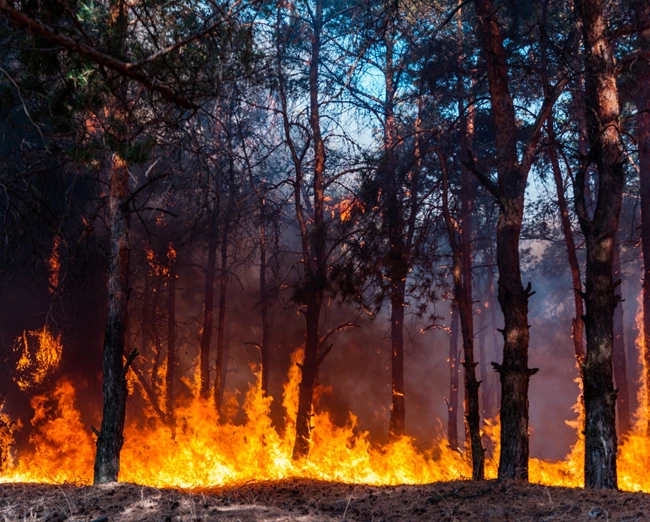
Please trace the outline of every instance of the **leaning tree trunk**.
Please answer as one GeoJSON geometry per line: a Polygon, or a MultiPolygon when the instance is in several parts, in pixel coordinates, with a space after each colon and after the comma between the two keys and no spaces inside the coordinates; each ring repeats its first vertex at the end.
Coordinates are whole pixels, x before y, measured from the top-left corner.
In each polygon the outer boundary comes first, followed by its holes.
{"type": "MultiPolygon", "coordinates": [[[[638,82],[636,96],[637,113],[636,120],[636,135],[638,147],[641,209],[641,233],[643,260],[643,286],[642,290],[643,322],[642,354],[643,360],[643,371],[642,380],[646,390],[646,404],[642,405],[645,411],[646,424],[645,428],[646,436],[650,438],[650,66],[646,60],[640,60],[633,65],[638,82]]],[[[633,4],[639,25],[647,25],[650,21],[650,5],[644,0],[634,0],[633,4]]],[[[650,29],[646,29],[639,34],[640,47],[646,52],[650,51],[650,29]]]]}
{"type": "MultiPolygon", "coordinates": [[[[583,343],[584,331],[583,317],[584,311],[580,270],[565,191],[562,173],[559,162],[553,111],[550,111],[545,123],[548,142],[546,152],[551,165],[556,191],[561,224],[564,237],[572,280],[575,316],[572,320],[572,338],[575,356],[581,379],[585,355],[583,343]]],[[[548,80],[548,66],[549,42],[547,33],[544,26],[540,34],[542,43],[541,58],[543,88],[544,96],[548,97],[551,93],[551,87],[548,80]]],[[[581,151],[586,153],[583,131],[584,105],[577,112],[577,118],[579,122],[579,136],[581,151]]],[[[574,63],[577,67],[576,71],[580,71],[579,54],[579,39],[575,37],[575,48],[571,49],[574,63]]],[[[546,24],[549,2],[546,0],[544,4],[542,26],[546,24]]],[[[581,82],[579,83],[577,92],[574,96],[574,101],[583,99],[581,82]]]]}
{"type": "Polygon", "coordinates": [[[561,222],[571,273],[573,289],[575,316],[572,320],[572,338],[575,358],[582,378],[582,370],[585,358],[585,352],[583,343],[584,331],[583,317],[584,313],[580,268],[577,256],[577,252],[571,224],[562,175],[558,158],[554,127],[554,120],[551,114],[547,120],[547,131],[549,142],[547,151],[552,168],[557,195],[561,222]]]}
{"type": "MultiPolygon", "coordinates": [[[[629,385],[627,375],[627,362],[624,331],[624,315],[622,303],[622,298],[619,294],[616,299],[620,302],[615,308],[614,317],[613,363],[614,371],[614,380],[617,391],[616,399],[617,397],[618,434],[623,435],[629,432],[632,425],[631,418],[629,385]]],[[[614,246],[613,261],[613,276],[615,284],[618,288],[621,288],[622,274],[620,262],[620,242],[614,246]]]]}
{"type": "Polygon", "coordinates": [[[173,426],[174,420],[173,406],[174,398],[174,391],[173,387],[176,362],[176,259],[176,253],[170,243],[168,254],[169,271],[168,276],[168,287],[167,340],[167,360],[165,384],[165,411],[169,421],[173,426]]]}
{"type": "Polygon", "coordinates": [[[450,447],[455,450],[459,448],[458,427],[458,416],[459,374],[458,360],[459,356],[458,346],[459,318],[457,303],[454,298],[452,302],[450,313],[451,313],[450,336],[449,365],[450,377],[449,398],[447,403],[448,411],[448,415],[447,436],[450,447]]]}
{"type": "Polygon", "coordinates": [[[216,270],[216,266],[218,242],[218,209],[215,201],[210,221],[208,244],[208,257],[205,275],[204,306],[204,313],[203,326],[200,343],[200,393],[202,397],[208,398],[210,389],[210,352],[213,326],[214,306],[214,283],[216,270]]]}
{"type": "Polygon", "coordinates": [[[577,0],[576,11],[582,22],[585,53],[585,102],[587,111],[587,129],[591,161],[595,164],[598,175],[597,203],[592,219],[588,214],[585,201],[585,173],[587,165],[583,164],[576,176],[574,189],[576,210],[585,239],[587,260],[586,264],[585,321],[587,348],[584,372],[585,426],[585,486],[592,488],[617,488],[616,462],[617,446],[616,421],[616,394],[613,381],[613,333],[614,313],[617,302],[613,277],[614,246],[622,202],[622,195],[625,179],[622,147],[615,59],[602,0],[577,0]]]}
{"type": "Polygon", "coordinates": [[[117,481],[120,467],[120,454],[123,443],[123,435],[128,395],[126,377],[128,369],[123,360],[127,325],[128,298],[129,244],[129,224],[130,212],[128,199],[129,191],[128,184],[129,178],[128,165],[117,153],[113,154],[110,170],[109,217],[110,251],[108,278],[108,316],[104,341],[103,366],[103,413],[101,427],[98,435],[94,469],[94,483],[99,484],[117,481]]]}

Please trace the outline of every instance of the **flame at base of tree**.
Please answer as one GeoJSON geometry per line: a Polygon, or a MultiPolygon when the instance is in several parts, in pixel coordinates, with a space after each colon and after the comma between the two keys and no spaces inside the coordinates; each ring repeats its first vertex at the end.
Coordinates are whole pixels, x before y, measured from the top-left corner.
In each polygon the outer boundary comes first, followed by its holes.
{"type": "MultiPolygon", "coordinates": [[[[300,375],[297,365],[303,357],[302,349],[293,354],[289,377],[284,389],[283,404],[287,413],[285,431],[281,433],[274,427],[270,415],[271,398],[262,393],[258,374],[247,392],[243,407],[246,419],[243,423],[221,422],[212,402],[197,396],[176,404],[174,430],[151,411],[145,420],[129,421],[125,431],[120,480],[159,487],[201,488],[220,485],[236,485],[251,481],[302,478],[376,485],[418,484],[471,478],[471,462],[468,454],[451,449],[445,440],[440,440],[427,450],[417,447],[413,439],[405,437],[384,446],[373,445],[368,433],[358,429],[356,417],[351,413],[346,426],[336,426],[327,413],[316,413],[312,418],[312,446],[309,458],[301,462],[291,460],[300,375]]],[[[59,381],[52,393],[35,397],[31,402],[35,412],[32,421],[31,450],[7,457],[0,471],[0,482],[91,483],[94,457],[94,438],[82,422],[73,385],[66,379],[59,381]]],[[[583,483],[584,440],[581,434],[583,412],[579,401],[575,408],[579,419],[569,422],[578,432],[578,439],[565,460],[553,462],[530,459],[530,481],[552,486],[582,487],[583,483]]],[[[624,490],[650,492],[650,444],[641,429],[645,422],[638,422],[636,431],[624,439],[619,449],[619,485],[624,490]]],[[[483,430],[492,456],[499,455],[498,423],[487,420],[483,430]]],[[[13,429],[9,418],[0,412],[0,440],[4,449],[10,445],[13,429]]],[[[486,478],[496,478],[498,463],[495,458],[487,458],[486,478]]]]}

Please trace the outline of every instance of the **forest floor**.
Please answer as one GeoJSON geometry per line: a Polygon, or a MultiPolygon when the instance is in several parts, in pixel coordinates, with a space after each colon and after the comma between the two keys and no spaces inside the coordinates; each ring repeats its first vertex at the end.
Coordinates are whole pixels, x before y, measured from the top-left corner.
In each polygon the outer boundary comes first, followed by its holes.
{"type": "Polygon", "coordinates": [[[252,521],[475,521],[643,521],[650,520],[650,495],[639,493],[585,491],[580,489],[555,488],[520,483],[462,482],[437,483],[421,486],[376,487],[301,480],[287,480],[278,482],[253,483],[235,488],[216,488],[201,492],[172,489],[162,490],[130,484],[112,484],[99,486],[0,484],[0,522],[137,522],[252,521]]]}

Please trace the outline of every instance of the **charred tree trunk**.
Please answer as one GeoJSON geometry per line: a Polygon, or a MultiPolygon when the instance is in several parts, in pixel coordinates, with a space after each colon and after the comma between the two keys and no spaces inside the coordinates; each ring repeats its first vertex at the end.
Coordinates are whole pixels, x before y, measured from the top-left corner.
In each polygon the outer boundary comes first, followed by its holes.
{"type": "Polygon", "coordinates": [[[129,189],[128,184],[129,177],[127,164],[116,152],[111,159],[110,174],[109,217],[110,253],[108,279],[108,317],[105,334],[103,360],[103,411],[101,427],[98,435],[94,469],[94,484],[117,482],[120,468],[120,454],[123,443],[123,434],[128,393],[126,379],[128,367],[124,362],[124,350],[127,327],[129,254],[129,228],[130,212],[128,200],[129,189]]]}
{"type": "Polygon", "coordinates": [[[171,243],[168,252],[168,293],[167,328],[167,362],[165,384],[165,410],[169,421],[173,424],[174,420],[173,408],[174,396],[174,377],[176,362],[176,279],[176,253],[171,243]]]}
{"type": "MultiPolygon", "coordinates": [[[[616,388],[618,427],[618,434],[623,435],[629,432],[632,426],[630,406],[630,396],[628,379],[627,374],[627,362],[624,331],[624,315],[621,296],[617,295],[618,304],[615,309],[614,314],[614,330],[613,353],[614,381],[616,388]]],[[[613,259],[613,279],[616,287],[621,288],[622,274],[620,260],[620,244],[617,243],[614,248],[613,259]]]]}
{"type": "Polygon", "coordinates": [[[451,307],[450,341],[449,360],[450,379],[449,398],[447,403],[448,411],[448,417],[447,436],[450,447],[455,450],[459,448],[458,427],[458,416],[459,374],[458,358],[459,354],[458,347],[459,317],[457,303],[453,299],[451,307]]]}
{"type": "Polygon", "coordinates": [[[204,308],[203,328],[200,343],[200,374],[201,378],[200,389],[201,396],[205,398],[209,397],[210,387],[210,354],[213,325],[214,297],[214,283],[216,270],[216,266],[218,243],[218,209],[215,201],[210,222],[208,245],[208,257],[205,275],[204,308]]]}
{"type": "MultiPolygon", "coordinates": [[[[643,285],[642,294],[643,316],[643,373],[642,378],[646,391],[646,404],[642,405],[645,409],[647,421],[646,428],[646,437],[650,437],[650,268],[650,65],[644,60],[639,60],[634,66],[638,78],[639,78],[636,95],[637,114],[636,119],[636,135],[638,146],[641,210],[641,231],[643,262],[643,285]]],[[[644,25],[650,23],[650,5],[644,0],[634,0],[633,4],[639,25],[644,25]]],[[[640,47],[645,51],[650,51],[650,30],[646,29],[639,34],[640,47]]]]}
{"type": "Polygon", "coordinates": [[[585,321],[587,344],[584,374],[585,424],[585,486],[592,488],[617,488],[616,460],[617,446],[616,421],[616,393],[613,382],[613,332],[614,312],[617,302],[612,274],[613,268],[614,245],[622,202],[622,195],[625,179],[624,173],[615,60],[602,0],[577,0],[576,11],[582,22],[585,53],[585,100],[587,112],[587,129],[591,162],[595,164],[598,175],[598,189],[596,206],[592,220],[588,214],[585,199],[585,177],[587,165],[583,164],[576,176],[574,189],[576,210],[585,239],[587,256],[585,301],[586,309],[585,321]]]}

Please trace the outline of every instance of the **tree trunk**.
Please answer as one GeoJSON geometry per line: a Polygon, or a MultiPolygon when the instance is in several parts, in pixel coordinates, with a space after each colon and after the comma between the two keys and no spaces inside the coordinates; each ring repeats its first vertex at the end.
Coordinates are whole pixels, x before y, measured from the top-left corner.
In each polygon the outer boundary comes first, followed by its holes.
{"type": "Polygon", "coordinates": [[[158,377],[162,354],[162,344],[158,328],[158,305],[162,289],[163,279],[158,276],[155,287],[152,302],[152,327],[153,345],[155,348],[154,358],[152,363],[151,386],[154,391],[157,388],[159,375],[158,377]]]}
{"type": "Polygon", "coordinates": [[[311,419],[313,404],[313,395],[318,373],[318,360],[320,344],[319,335],[319,324],[322,301],[317,298],[308,300],[305,314],[306,322],[305,357],[301,369],[302,378],[299,387],[299,401],[296,422],[296,437],[293,452],[293,459],[298,460],[308,456],[310,448],[311,419]]]}
{"type": "MultiPolygon", "coordinates": [[[[631,418],[629,385],[627,375],[627,362],[624,331],[624,315],[621,296],[617,294],[617,299],[619,303],[616,307],[614,313],[614,330],[613,353],[614,381],[617,389],[616,402],[618,418],[618,434],[623,435],[629,432],[632,425],[631,418]]],[[[613,261],[613,277],[615,285],[621,288],[619,284],[622,280],[622,274],[620,262],[620,242],[614,246],[613,261]]]]}
{"type": "Polygon", "coordinates": [[[218,209],[215,201],[211,217],[209,229],[208,248],[208,257],[205,275],[204,306],[204,313],[203,328],[200,343],[200,374],[201,378],[200,389],[201,396],[205,398],[209,397],[210,385],[210,354],[213,324],[214,294],[214,284],[216,269],[216,265],[218,242],[218,209]]]}
{"type": "Polygon", "coordinates": [[[572,320],[572,338],[575,358],[582,378],[582,371],[585,359],[585,352],[583,343],[584,333],[584,324],[582,318],[584,314],[580,268],[577,256],[575,242],[573,234],[561,171],[558,158],[555,138],[553,117],[549,116],[547,120],[547,131],[549,142],[547,152],[552,168],[556,189],[561,222],[571,273],[573,289],[575,316],[572,320]]]}
{"type": "MultiPolygon", "coordinates": [[[[311,30],[311,50],[309,63],[310,123],[314,159],[313,172],[313,223],[309,232],[305,223],[300,196],[302,174],[300,161],[296,160],[295,148],[292,153],[296,167],[296,182],[294,188],[294,194],[297,216],[300,224],[305,270],[305,277],[308,295],[306,302],[305,318],[306,322],[305,357],[301,372],[301,379],[299,391],[299,402],[296,423],[296,437],[293,450],[293,459],[298,460],[308,456],[310,445],[310,421],[313,405],[313,394],[319,367],[327,352],[322,350],[319,334],[321,309],[327,282],[326,228],[324,211],[325,193],[324,179],[326,156],[325,145],[321,133],[319,95],[319,76],[320,54],[323,20],[323,0],[317,0],[311,30]]],[[[290,134],[285,120],[285,133],[290,134]]],[[[284,109],[286,119],[286,105],[282,104],[284,109]]]]}
{"type": "MultiPolygon", "coordinates": [[[[519,240],[523,217],[525,191],[528,174],[537,137],[532,136],[526,147],[524,158],[520,165],[517,150],[517,125],[512,97],[510,93],[506,54],[493,0],[474,0],[479,19],[481,41],[487,66],[492,115],[496,132],[496,158],[499,184],[490,188],[501,206],[497,226],[497,264],[499,272],[498,297],[504,316],[504,343],[502,364],[492,363],[499,373],[501,381],[501,449],[498,475],[500,479],[528,479],[529,436],[528,417],[528,396],[529,378],[537,371],[528,367],[528,346],[529,342],[528,303],[532,291],[522,285],[520,269],[519,240]]],[[[492,184],[484,177],[481,182],[488,187],[492,184]]]]}
{"type": "Polygon", "coordinates": [[[221,247],[221,259],[219,283],[219,311],[217,331],[217,349],[215,373],[215,386],[214,391],[215,407],[217,412],[221,412],[225,376],[224,367],[227,367],[228,362],[225,356],[225,333],[227,306],[227,295],[229,278],[227,265],[228,259],[228,244],[230,224],[230,216],[227,216],[223,231],[221,247]]]}
{"type": "MultiPolygon", "coordinates": [[[[487,278],[489,294],[488,301],[488,305],[490,313],[490,326],[492,341],[493,355],[495,360],[498,360],[500,352],[500,347],[497,324],[497,308],[498,302],[496,296],[494,281],[494,255],[491,247],[488,251],[488,267],[487,278]]],[[[495,406],[501,404],[501,391],[500,382],[495,378],[493,397],[495,400],[495,406]]]]}
{"type": "Polygon", "coordinates": [[[473,323],[471,259],[470,237],[471,233],[471,209],[473,201],[471,190],[471,180],[468,173],[462,172],[461,177],[461,225],[460,242],[457,236],[456,227],[449,208],[449,185],[447,163],[439,150],[440,163],[442,174],[442,211],[448,234],[453,260],[452,269],[454,300],[458,305],[463,342],[463,357],[465,400],[464,399],[466,437],[465,444],[470,447],[472,458],[473,480],[482,480],[484,476],[484,452],[481,441],[480,424],[479,383],[476,378],[476,363],[474,359],[473,338],[473,323]]]}
{"type": "MultiPolygon", "coordinates": [[[[558,207],[560,211],[560,217],[571,273],[573,289],[575,316],[572,321],[572,336],[574,351],[581,379],[582,379],[582,370],[585,358],[585,352],[583,344],[584,326],[582,318],[584,313],[580,270],[565,191],[563,179],[558,157],[557,144],[555,135],[553,111],[550,111],[545,123],[548,140],[547,154],[550,162],[556,188],[558,207]]],[[[544,96],[548,97],[551,93],[551,87],[548,80],[548,51],[549,45],[547,33],[545,27],[548,11],[548,0],[544,4],[541,38],[542,45],[541,56],[543,87],[544,96]]],[[[586,155],[586,140],[583,140],[583,133],[584,105],[577,110],[580,114],[579,123],[579,139],[586,155]]],[[[575,54],[573,59],[577,72],[581,70],[579,59],[579,41],[576,37],[576,48],[572,50],[575,54]]],[[[578,93],[573,97],[583,101],[582,86],[580,82],[578,93]]]]}
{"type": "MultiPolygon", "coordinates": [[[[471,172],[466,165],[470,161],[469,155],[473,153],[475,117],[475,111],[472,104],[466,112],[459,100],[461,119],[461,166],[461,220],[460,245],[456,244],[459,256],[459,276],[455,290],[461,294],[457,296],[462,331],[465,378],[464,382],[466,431],[469,435],[469,443],[471,450],[473,471],[472,480],[484,480],[484,450],[481,443],[479,389],[480,383],[476,377],[476,365],[474,351],[474,335],[472,278],[472,217],[474,202],[475,181],[471,172]]],[[[448,233],[455,234],[453,226],[448,233]]],[[[462,33],[462,26],[458,29],[462,33]]]]}
{"type": "Polygon", "coordinates": [[[585,486],[592,488],[617,488],[616,461],[617,445],[616,422],[616,393],[613,382],[613,326],[616,301],[613,273],[614,245],[622,202],[624,175],[615,62],[602,0],[577,0],[576,11],[582,22],[585,53],[585,100],[587,112],[587,129],[591,161],[596,165],[598,176],[598,194],[593,219],[588,215],[585,199],[585,177],[586,165],[582,165],[576,176],[574,189],[576,209],[585,240],[587,253],[585,302],[586,308],[585,323],[587,342],[586,362],[584,368],[585,427],[585,486]]]}
{"type": "Polygon", "coordinates": [[[148,264],[144,274],[144,282],[143,301],[141,313],[141,320],[142,344],[141,348],[143,357],[147,358],[149,355],[149,347],[151,340],[151,333],[152,329],[151,320],[151,304],[152,298],[151,293],[151,279],[148,272],[148,264]]]}
{"type": "Polygon", "coordinates": [[[262,368],[261,369],[261,385],[264,396],[268,396],[268,381],[270,361],[270,331],[269,308],[266,278],[267,273],[266,246],[266,236],[265,223],[266,219],[265,198],[261,195],[260,202],[260,303],[262,323],[262,339],[260,347],[262,368]]]}
{"type": "Polygon", "coordinates": [[[490,375],[488,373],[486,346],[486,333],[487,323],[486,319],[487,309],[481,305],[479,317],[478,346],[479,350],[479,365],[481,382],[483,391],[481,394],[483,420],[490,419],[494,417],[492,398],[492,388],[490,375]]]}
{"type": "Polygon", "coordinates": [[[176,362],[176,268],[176,253],[171,243],[170,244],[168,254],[168,266],[169,270],[168,277],[168,303],[167,326],[167,361],[165,385],[165,410],[170,423],[174,423],[173,405],[174,397],[174,392],[173,387],[176,362]]]}
{"type": "Polygon", "coordinates": [[[449,360],[450,380],[449,397],[447,405],[448,409],[448,417],[447,436],[450,447],[455,450],[459,448],[458,427],[458,406],[459,384],[458,358],[459,354],[458,348],[459,316],[457,303],[453,299],[451,307],[450,341],[449,360]]]}
{"type": "MultiPolygon", "coordinates": [[[[642,380],[646,390],[646,404],[642,405],[645,409],[646,423],[646,437],[650,437],[650,67],[645,60],[641,60],[634,64],[636,74],[639,79],[636,94],[637,101],[636,134],[638,149],[641,209],[641,231],[643,262],[643,287],[642,292],[643,314],[643,336],[642,343],[643,371],[642,380]]],[[[633,4],[639,25],[650,23],[650,5],[644,0],[634,0],[633,4]]],[[[640,32],[639,39],[640,47],[645,51],[650,50],[650,29],[640,32]]]]}
{"type": "MultiPolygon", "coordinates": [[[[641,99],[637,104],[637,133],[640,175],[641,217],[641,230],[643,261],[643,287],[642,292],[643,314],[643,338],[642,342],[643,370],[642,380],[646,390],[645,414],[647,419],[646,430],[646,436],[650,439],[650,82],[648,82],[641,99]]],[[[650,36],[648,36],[648,46],[650,49],[650,36]]]]}
{"type": "Polygon", "coordinates": [[[404,375],[404,344],[403,339],[404,309],[405,282],[390,281],[393,287],[391,298],[391,393],[392,402],[389,429],[389,438],[396,439],[404,435],[405,425],[405,398],[404,375]]]}
{"type": "Polygon", "coordinates": [[[394,149],[397,143],[397,131],[394,111],[396,89],[394,64],[395,22],[397,15],[394,8],[395,3],[386,3],[387,30],[384,35],[385,57],[384,82],[385,90],[384,113],[384,146],[382,162],[379,173],[383,187],[384,201],[384,218],[389,238],[389,250],[386,263],[388,279],[390,283],[391,327],[391,412],[389,424],[389,439],[396,439],[404,435],[405,429],[404,343],[403,336],[405,305],[406,281],[408,274],[404,235],[404,223],[400,198],[400,190],[394,149]]]}
{"type": "Polygon", "coordinates": [[[128,184],[129,178],[127,163],[115,152],[111,160],[110,173],[109,215],[110,251],[108,278],[108,316],[105,334],[103,360],[103,413],[101,427],[98,437],[94,469],[94,483],[99,484],[117,481],[120,467],[120,454],[123,443],[123,434],[128,393],[126,379],[127,368],[123,360],[127,327],[129,254],[129,226],[130,212],[128,200],[129,190],[128,184]]]}

